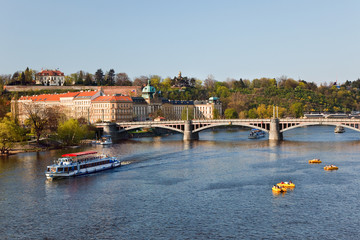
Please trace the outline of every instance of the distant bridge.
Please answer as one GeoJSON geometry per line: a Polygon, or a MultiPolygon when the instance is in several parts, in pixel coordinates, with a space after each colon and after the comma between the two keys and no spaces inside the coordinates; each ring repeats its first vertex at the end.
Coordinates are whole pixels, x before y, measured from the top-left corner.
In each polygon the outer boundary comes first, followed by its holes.
{"type": "Polygon", "coordinates": [[[360,119],[329,119],[324,118],[312,119],[281,119],[273,118],[271,119],[228,119],[206,120],[157,121],[131,122],[105,123],[98,123],[97,126],[103,128],[105,134],[110,134],[116,138],[116,134],[120,134],[134,129],[143,128],[162,128],[182,133],[184,135],[183,140],[194,140],[199,139],[199,132],[211,128],[222,126],[238,126],[261,129],[269,134],[269,140],[283,140],[283,132],[293,129],[306,126],[327,125],[336,126],[340,126],[360,132],[360,119]]]}

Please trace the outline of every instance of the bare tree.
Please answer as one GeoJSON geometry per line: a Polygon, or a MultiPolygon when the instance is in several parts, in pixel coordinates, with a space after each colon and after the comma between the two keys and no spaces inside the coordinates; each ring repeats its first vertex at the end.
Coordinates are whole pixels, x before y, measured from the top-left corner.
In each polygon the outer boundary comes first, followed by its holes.
{"type": "Polygon", "coordinates": [[[142,86],[147,85],[147,82],[149,78],[145,76],[141,76],[136,78],[135,79],[133,85],[136,86],[142,86]]]}
{"type": "Polygon", "coordinates": [[[119,73],[117,74],[116,75],[116,81],[115,85],[120,86],[132,86],[132,83],[130,79],[126,73],[119,73]]]}
{"type": "Polygon", "coordinates": [[[49,127],[49,119],[50,121],[49,115],[53,114],[53,110],[42,105],[38,104],[28,103],[30,104],[23,104],[23,106],[24,112],[28,119],[27,121],[28,123],[34,131],[38,145],[41,136],[49,127]]]}
{"type": "Polygon", "coordinates": [[[213,75],[209,75],[207,78],[207,79],[204,80],[204,85],[205,89],[210,90],[208,91],[212,91],[216,88],[215,87],[216,80],[215,80],[213,75]]]}

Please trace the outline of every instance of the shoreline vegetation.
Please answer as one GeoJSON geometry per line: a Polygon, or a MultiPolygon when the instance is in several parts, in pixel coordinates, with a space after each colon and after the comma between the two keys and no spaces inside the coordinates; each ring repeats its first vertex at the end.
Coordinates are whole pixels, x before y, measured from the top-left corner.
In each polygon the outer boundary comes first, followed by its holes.
{"type": "MultiPolygon", "coordinates": [[[[150,81],[151,86],[155,88],[157,97],[172,100],[206,100],[212,97],[220,98],[223,112],[214,111],[212,119],[242,119],[271,118],[273,114],[273,107],[278,105],[278,117],[283,118],[301,118],[306,113],[326,112],[331,113],[360,113],[360,78],[352,81],[347,80],[343,83],[334,82],[318,84],[301,79],[297,80],[283,76],[276,78],[256,78],[252,80],[239,78],[230,78],[225,81],[218,81],[212,76],[202,80],[180,75],[170,78],[163,78],[157,75],[143,76],[131,80],[126,73],[115,74],[113,69],[105,74],[99,68],[95,75],[81,71],[65,76],[65,87],[36,85],[36,72],[28,68],[23,72],[19,71],[11,75],[0,74],[0,149],[1,155],[9,155],[23,152],[46,151],[50,149],[65,148],[69,146],[77,146],[82,144],[82,139],[92,139],[101,134],[94,125],[89,125],[87,120],[83,117],[77,119],[69,118],[56,108],[50,108],[43,109],[39,107],[25,109],[27,118],[23,125],[19,124],[14,113],[16,113],[16,106],[11,104],[11,99],[18,99],[22,96],[27,95],[53,94],[65,91],[73,91],[79,88],[131,87],[140,90],[150,81]],[[39,139],[46,136],[53,136],[58,145],[42,144],[39,139]],[[30,134],[32,139],[36,138],[36,146],[25,141],[19,147],[18,143],[25,140],[29,140],[30,134]]],[[[141,131],[129,132],[129,137],[138,137],[167,134],[155,128],[153,133],[141,131]]],[[[149,114],[149,118],[166,117],[162,111],[156,111],[149,114]]]]}

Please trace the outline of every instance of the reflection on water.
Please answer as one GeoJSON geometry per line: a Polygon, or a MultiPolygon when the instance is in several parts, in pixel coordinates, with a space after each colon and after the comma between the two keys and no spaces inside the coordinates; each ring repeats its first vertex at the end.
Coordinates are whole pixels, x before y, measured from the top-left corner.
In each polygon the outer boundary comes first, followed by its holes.
{"type": "Polygon", "coordinates": [[[360,178],[359,173],[360,133],[349,131],[335,135],[331,126],[295,129],[284,133],[285,141],[279,142],[262,139],[247,139],[248,131],[221,130],[200,132],[200,141],[184,142],[180,133],[163,137],[133,139],[106,147],[98,145],[83,148],[20,154],[0,159],[0,231],[4,239],[152,239],[249,239],[342,239],[346,236],[359,236],[358,224],[360,206],[358,202],[360,178]],[[89,175],[55,181],[47,181],[44,174],[46,166],[52,163],[54,158],[68,152],[75,152],[92,150],[119,157],[123,160],[123,167],[89,175]],[[272,193],[271,186],[279,182],[292,180],[297,187],[282,194],[272,193]],[[328,163],[340,166],[337,172],[325,172],[322,167],[328,163]],[[308,164],[308,159],[319,158],[324,162],[318,165],[308,164]]]}

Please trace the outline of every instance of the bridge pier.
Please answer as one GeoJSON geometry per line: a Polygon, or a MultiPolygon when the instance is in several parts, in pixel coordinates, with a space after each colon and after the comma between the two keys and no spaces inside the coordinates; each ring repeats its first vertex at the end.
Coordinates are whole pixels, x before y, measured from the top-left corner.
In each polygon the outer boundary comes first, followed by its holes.
{"type": "Polygon", "coordinates": [[[270,125],[269,136],[269,140],[274,140],[279,141],[283,140],[283,135],[280,131],[279,123],[279,119],[275,118],[270,120],[270,125]]]}
{"type": "Polygon", "coordinates": [[[190,120],[186,121],[185,122],[184,127],[184,131],[183,140],[186,141],[194,140],[198,140],[199,138],[198,132],[193,133],[193,128],[192,121],[190,120]]]}
{"type": "Polygon", "coordinates": [[[127,139],[128,138],[128,134],[127,132],[121,133],[118,132],[117,125],[116,123],[101,123],[96,125],[102,126],[103,130],[103,135],[110,135],[112,139],[113,142],[116,142],[123,139],[127,139]]]}

